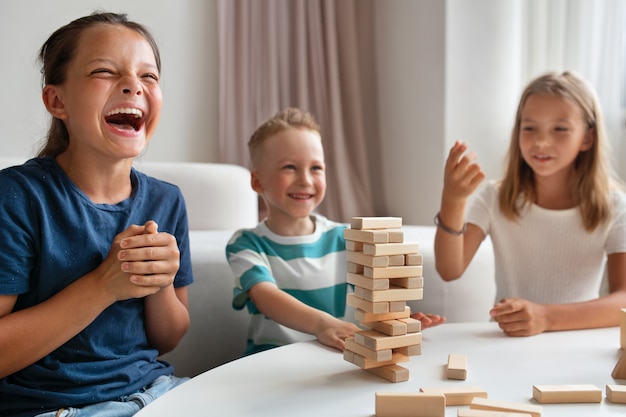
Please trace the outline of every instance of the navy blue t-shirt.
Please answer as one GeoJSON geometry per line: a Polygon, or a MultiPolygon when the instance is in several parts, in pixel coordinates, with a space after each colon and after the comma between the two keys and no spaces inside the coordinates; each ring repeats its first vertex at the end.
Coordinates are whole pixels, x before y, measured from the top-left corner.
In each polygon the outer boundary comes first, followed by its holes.
{"type": "MultiPolygon", "coordinates": [[[[175,287],[187,286],[193,282],[189,249],[188,225],[184,200],[177,186],[149,177],[133,169],[131,173],[132,196],[116,205],[94,204],[65,174],[53,158],[35,158],[22,165],[0,171],[0,294],[19,294],[14,311],[28,308],[46,300],[77,279],[96,268],[108,254],[114,236],[133,224],[142,225],[149,220],[155,220],[160,232],[168,232],[176,237],[180,252],[180,267],[174,282],[175,287]]],[[[144,299],[132,299],[114,303],[86,328],[62,346],[30,366],[0,380],[0,416],[31,415],[66,406],[77,406],[114,399],[131,394],[154,381],[158,376],[172,374],[172,366],[157,359],[158,351],[149,345],[144,326],[144,299]]]]}

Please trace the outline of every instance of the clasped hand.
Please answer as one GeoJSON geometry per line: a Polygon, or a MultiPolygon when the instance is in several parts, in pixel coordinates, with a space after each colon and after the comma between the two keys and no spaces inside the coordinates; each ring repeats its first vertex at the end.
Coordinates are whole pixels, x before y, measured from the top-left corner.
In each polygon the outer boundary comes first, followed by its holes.
{"type": "Polygon", "coordinates": [[[132,225],[115,237],[109,253],[97,270],[107,291],[114,297],[115,301],[133,298],[139,298],[156,293],[162,288],[172,285],[175,275],[179,268],[180,254],[175,237],[168,233],[158,232],[158,225],[153,221],[148,221],[143,226],[137,225],[132,225]]]}
{"type": "Polygon", "coordinates": [[[497,322],[504,333],[510,336],[529,336],[541,333],[548,330],[548,321],[545,312],[545,306],[524,299],[514,298],[506,298],[497,303],[490,311],[491,317],[497,322]]]}

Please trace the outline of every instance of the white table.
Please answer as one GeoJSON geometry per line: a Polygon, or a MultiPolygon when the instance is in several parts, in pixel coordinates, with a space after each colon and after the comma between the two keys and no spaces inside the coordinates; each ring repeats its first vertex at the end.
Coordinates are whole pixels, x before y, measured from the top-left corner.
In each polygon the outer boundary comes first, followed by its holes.
{"type": "MultiPolygon", "coordinates": [[[[542,384],[594,384],[603,391],[602,404],[544,404],[542,416],[626,416],[626,405],[609,403],[605,397],[605,385],[626,383],[610,377],[619,355],[619,328],[549,333],[523,338],[506,337],[494,323],[455,323],[427,329],[423,332],[422,355],[412,357],[408,364],[402,364],[410,369],[410,378],[408,382],[392,383],[371,374],[343,360],[342,354],[314,342],[294,344],[240,359],[205,372],[158,399],[139,413],[136,417],[181,416],[220,416],[229,417],[252,416],[372,417],[375,413],[375,392],[417,392],[421,387],[479,386],[487,391],[490,399],[531,404],[536,404],[532,397],[532,386],[542,384]],[[466,381],[449,380],[444,376],[448,353],[458,353],[467,355],[468,372],[466,381]]],[[[446,407],[446,417],[457,415],[458,406],[446,407]]]]}

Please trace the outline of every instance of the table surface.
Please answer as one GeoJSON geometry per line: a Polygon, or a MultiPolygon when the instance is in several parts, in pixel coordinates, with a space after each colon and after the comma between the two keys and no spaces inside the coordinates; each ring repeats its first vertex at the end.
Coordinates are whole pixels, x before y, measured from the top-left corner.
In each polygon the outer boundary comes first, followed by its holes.
{"type": "MultiPolygon", "coordinates": [[[[532,386],[546,384],[594,384],[603,391],[603,402],[591,404],[542,404],[544,416],[626,416],[626,405],[609,403],[606,399],[605,388],[607,384],[622,385],[625,381],[612,379],[611,373],[619,357],[619,328],[613,328],[547,333],[525,338],[506,337],[494,323],[449,323],[423,331],[422,355],[411,357],[410,362],[401,364],[410,370],[410,381],[391,383],[343,360],[342,354],[316,342],[298,343],[274,349],[231,362],[203,373],[158,399],[138,413],[137,417],[178,416],[260,416],[371,417],[375,415],[375,392],[417,392],[422,388],[478,386],[487,391],[490,399],[527,404],[537,404],[532,398],[532,386]],[[444,374],[449,353],[465,354],[467,358],[467,377],[466,381],[448,380],[444,374]]],[[[456,416],[458,408],[468,406],[447,406],[445,416],[456,416]]]]}

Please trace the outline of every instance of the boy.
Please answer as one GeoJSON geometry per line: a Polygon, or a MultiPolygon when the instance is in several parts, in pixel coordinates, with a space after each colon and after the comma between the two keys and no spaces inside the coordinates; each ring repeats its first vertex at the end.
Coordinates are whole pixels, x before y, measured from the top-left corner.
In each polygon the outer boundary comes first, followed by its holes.
{"type": "MultiPolygon", "coordinates": [[[[324,345],[343,351],[345,339],[353,336],[359,329],[355,324],[342,320],[345,313],[347,286],[344,230],[346,226],[332,221],[313,212],[324,199],[326,188],[324,153],[318,125],[310,114],[299,109],[289,108],[272,117],[255,131],[248,143],[252,165],[251,180],[252,188],[263,197],[267,210],[267,216],[256,228],[240,230],[234,234],[226,248],[227,259],[236,277],[233,305],[234,309],[242,309],[246,306],[252,315],[246,355],[278,346],[311,339],[312,334],[324,345]]],[[[430,324],[431,319],[418,313],[419,319],[425,319],[424,325],[430,324]]],[[[431,323],[438,324],[442,319],[434,315],[431,323]]]]}

